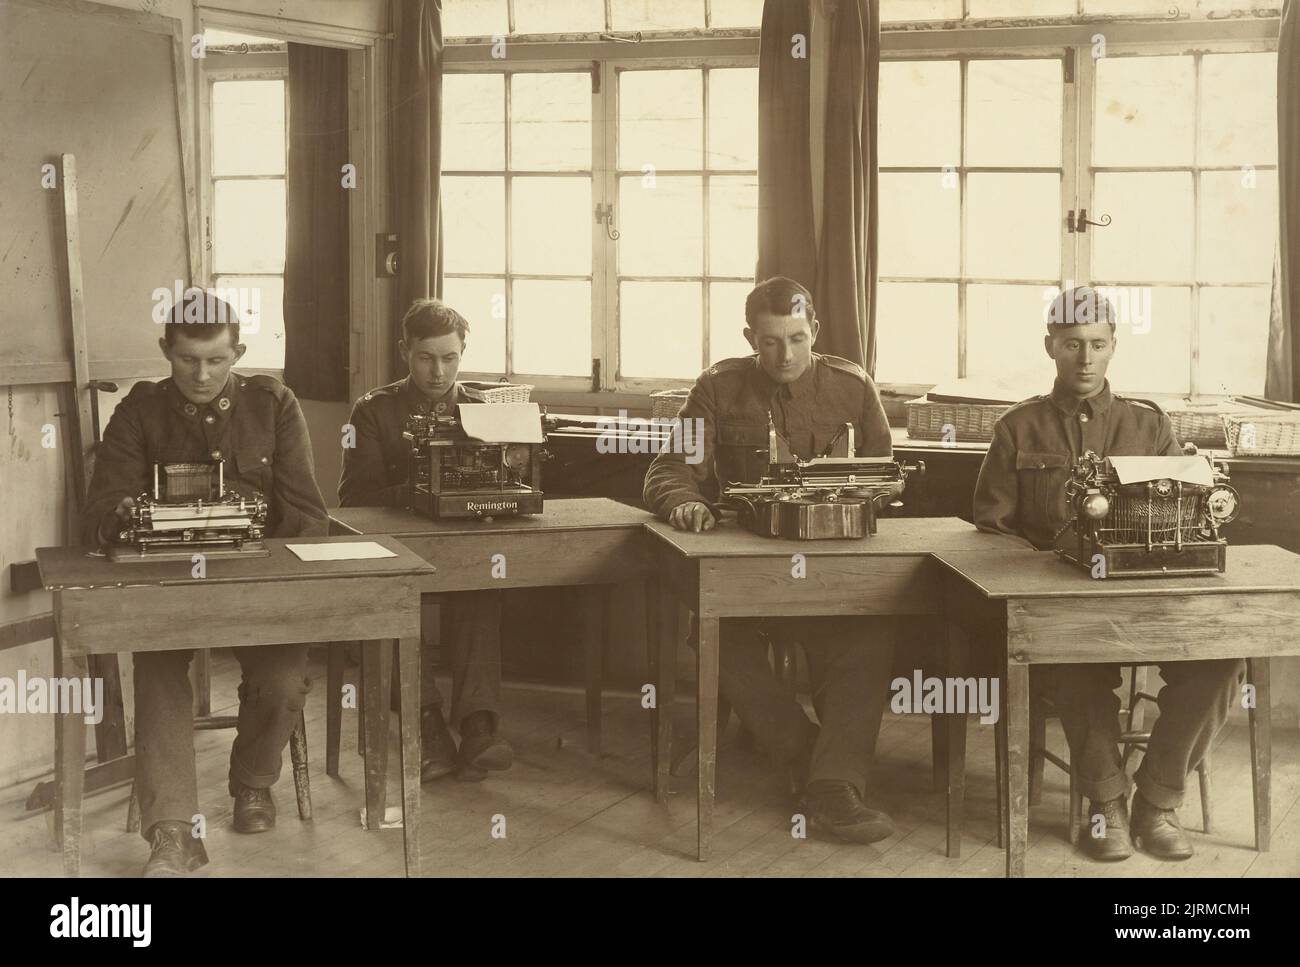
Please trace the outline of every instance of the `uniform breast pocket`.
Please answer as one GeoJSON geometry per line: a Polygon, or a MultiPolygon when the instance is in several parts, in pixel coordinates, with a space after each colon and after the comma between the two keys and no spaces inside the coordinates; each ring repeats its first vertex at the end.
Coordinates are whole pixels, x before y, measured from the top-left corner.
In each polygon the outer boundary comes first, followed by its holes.
{"type": "Polygon", "coordinates": [[[1069,477],[1070,456],[1064,453],[1035,451],[1019,451],[1016,455],[1016,462],[1022,515],[1027,510],[1035,520],[1051,526],[1058,526],[1066,519],[1065,487],[1069,477]]]}
{"type": "Polygon", "coordinates": [[[236,471],[240,482],[247,488],[255,489],[265,495],[269,495],[273,475],[274,455],[268,446],[250,446],[237,449],[235,456],[236,471]]]}
{"type": "Polygon", "coordinates": [[[767,467],[768,428],[766,424],[749,424],[729,422],[719,422],[717,430],[717,450],[718,476],[721,484],[735,481],[756,482],[760,479],[767,467]]]}

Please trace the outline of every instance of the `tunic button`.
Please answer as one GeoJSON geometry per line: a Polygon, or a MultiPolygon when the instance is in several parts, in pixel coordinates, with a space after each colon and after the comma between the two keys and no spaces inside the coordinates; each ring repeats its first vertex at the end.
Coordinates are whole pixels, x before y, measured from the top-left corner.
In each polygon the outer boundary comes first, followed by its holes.
{"type": "Polygon", "coordinates": [[[204,422],[210,425],[215,423],[215,417],[211,414],[209,414],[204,417],[204,422]]]}
{"type": "Polygon", "coordinates": [[[186,403],[183,409],[187,416],[195,416],[197,413],[197,407],[192,403],[186,403]]]}
{"type": "Polygon", "coordinates": [[[1079,417],[1080,422],[1084,423],[1088,422],[1089,418],[1086,413],[1080,412],[1079,417]]]}
{"type": "Polygon", "coordinates": [[[269,462],[269,458],[265,456],[264,456],[260,458],[260,462],[263,464],[267,464],[269,462]]]}
{"type": "Polygon", "coordinates": [[[231,405],[229,398],[223,397],[218,400],[218,408],[223,411],[225,411],[229,409],[231,405]]]}
{"type": "Polygon", "coordinates": [[[211,453],[211,457],[214,461],[218,461],[222,459],[222,454],[220,450],[213,450],[211,453]]]}
{"type": "Polygon", "coordinates": [[[439,414],[446,410],[446,404],[442,403],[438,403],[436,406],[436,410],[439,414]]]}

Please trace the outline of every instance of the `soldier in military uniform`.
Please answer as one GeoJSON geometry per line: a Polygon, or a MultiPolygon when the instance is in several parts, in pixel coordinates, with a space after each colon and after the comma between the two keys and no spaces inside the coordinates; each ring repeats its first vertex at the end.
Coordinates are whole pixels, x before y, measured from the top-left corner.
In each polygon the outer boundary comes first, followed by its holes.
{"type": "MultiPolygon", "coordinates": [[[[339,494],[341,506],[407,506],[410,444],[401,437],[407,418],[414,413],[454,415],[456,404],[485,403],[483,395],[456,381],[470,326],[463,316],[437,299],[418,299],[405,313],[399,350],[409,373],[403,380],[372,390],[356,402],[349,422],[355,430],[355,446],[345,448],[339,494]]],[[[449,731],[435,677],[435,661],[427,649],[422,656],[422,692],[426,703],[421,711],[421,778],[426,782],[456,772],[461,779],[481,780],[487,772],[509,769],[514,758],[510,744],[499,733],[501,595],[499,591],[475,591],[448,596],[442,610],[443,640],[450,643],[453,662],[453,690],[451,723],[462,735],[459,749],[449,731]]]]}
{"type": "MultiPolygon", "coordinates": [[[[1040,550],[1051,549],[1069,519],[1064,489],[1073,463],[1089,449],[1100,456],[1181,454],[1169,419],[1154,403],[1114,396],[1105,375],[1117,346],[1115,307],[1094,289],[1081,287],[1060,293],[1049,310],[1045,348],[1058,370],[1052,392],[1012,406],[995,425],[992,443],[980,471],[974,499],[974,521],[981,530],[1014,536],[1040,550]]],[[[1158,858],[1176,860],[1191,857],[1193,849],[1175,814],[1184,797],[1185,778],[1209,748],[1244,680],[1244,663],[1238,660],[1168,662],[1159,668],[1166,684],[1158,698],[1160,713],[1135,780],[1131,820],[1128,805],[1130,783],[1118,754],[1120,666],[1115,663],[1034,667],[1033,685],[1050,697],[1060,716],[1082,792],[1089,798],[1093,834],[1083,837],[1084,850],[1098,860],[1122,860],[1131,855],[1134,844],[1158,858]]]]}
{"type": "MultiPolygon", "coordinates": [[[[99,446],[83,521],[87,541],[112,543],[129,519],[135,497],[149,490],[154,463],[225,461],[225,484],[244,493],[261,492],[268,502],[268,535],[278,537],[325,535],[327,516],[313,473],[313,461],[306,423],[293,392],[270,376],[240,376],[230,371],[246,349],[239,341],[239,320],[233,308],[211,295],[193,289],[174,308],[159,344],[172,369],[170,379],[138,382],[114,412],[99,446]]],[[[192,835],[192,823],[199,812],[193,739],[192,692],[188,671],[191,650],[137,652],[134,656],[136,787],[142,813],[141,832],[152,845],[145,876],[184,875],[208,862],[202,840],[192,835]]],[[[280,775],[282,753],[302,710],[309,685],[305,644],[234,649],[242,670],[238,724],[230,758],[229,790],[234,799],[234,829],[244,834],[272,829],[276,812],[270,789],[280,775]]],[[[221,628],[213,628],[212,646],[221,646],[221,628]]]]}
{"type": "MultiPolygon", "coordinates": [[[[680,530],[707,531],[717,526],[719,486],[727,482],[757,482],[765,470],[769,417],[801,459],[822,455],[847,422],[854,426],[859,454],[890,455],[891,439],[886,416],[874,385],[861,368],[850,361],[812,352],[819,328],[809,291],[789,278],[776,277],[759,284],[747,298],[745,335],[757,355],[722,360],[700,376],[678,416],[698,420],[703,432],[703,460],[691,465],[682,453],[661,452],[654,460],[643,484],[646,507],[680,530]]],[[[726,619],[721,624],[720,691],[761,745],[802,787],[803,808],[814,825],[841,839],[871,843],[893,833],[891,818],[866,803],[868,772],[888,688],[895,643],[893,619],[820,617],[804,619],[726,619]],[[764,635],[804,643],[820,730],[777,682],[767,661],[764,635]]]]}

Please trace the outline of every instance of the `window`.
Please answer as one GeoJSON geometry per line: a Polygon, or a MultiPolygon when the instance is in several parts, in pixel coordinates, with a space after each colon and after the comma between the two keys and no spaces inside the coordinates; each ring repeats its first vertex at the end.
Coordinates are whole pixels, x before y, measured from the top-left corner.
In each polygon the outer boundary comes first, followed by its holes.
{"type": "Polygon", "coordinates": [[[443,0],[444,35],[449,38],[545,34],[596,34],[607,30],[657,32],[705,29],[758,28],[762,17],[762,0],[593,0],[443,0]]]}

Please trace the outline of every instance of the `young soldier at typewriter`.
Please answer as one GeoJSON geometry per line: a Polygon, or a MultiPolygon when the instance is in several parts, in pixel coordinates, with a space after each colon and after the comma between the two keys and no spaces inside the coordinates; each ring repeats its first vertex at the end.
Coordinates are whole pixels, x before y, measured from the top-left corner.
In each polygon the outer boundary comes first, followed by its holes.
{"type": "MultiPolygon", "coordinates": [[[[701,422],[703,460],[691,465],[682,454],[663,451],[654,460],[643,484],[646,507],[679,530],[707,531],[717,526],[719,487],[730,482],[758,482],[767,466],[769,417],[800,459],[821,455],[848,422],[853,425],[859,455],[890,455],[891,439],[886,417],[874,385],[858,364],[812,351],[820,328],[809,291],[795,281],[777,276],[758,285],[746,299],[745,336],[757,355],[722,360],[700,375],[678,417],[701,422]]],[[[818,827],[840,839],[872,843],[894,832],[889,816],[865,803],[869,769],[891,673],[895,635],[889,619],[823,618],[727,619],[721,623],[720,692],[779,767],[788,768],[802,795],[802,809],[818,827]],[[804,643],[820,730],[778,682],[767,661],[767,636],[804,643]]]]}
{"type": "MultiPolygon", "coordinates": [[[[399,349],[409,373],[404,379],[368,392],[355,404],[350,421],[355,430],[355,447],[344,449],[339,494],[341,506],[407,506],[410,445],[402,436],[407,418],[414,413],[454,416],[456,404],[483,403],[485,397],[456,381],[469,330],[467,319],[437,299],[417,299],[404,315],[399,349]]],[[[425,783],[458,771],[460,779],[481,780],[487,771],[507,770],[514,760],[511,745],[498,734],[501,654],[501,594],[497,591],[461,592],[446,599],[442,609],[442,641],[449,642],[453,661],[452,725],[461,735],[459,751],[442,712],[442,699],[434,679],[435,663],[427,649],[422,655],[421,778],[425,783]]]]}
{"type": "MultiPolygon", "coordinates": [[[[1117,347],[1115,307],[1093,289],[1081,287],[1061,292],[1049,309],[1044,347],[1057,368],[1053,391],[1013,406],[995,425],[993,439],[979,475],[974,500],[974,521],[981,530],[1020,537],[1041,551],[1051,549],[1068,522],[1065,489],[1071,466],[1089,449],[1100,456],[1181,454],[1168,417],[1153,403],[1113,395],[1105,374],[1117,347]]],[[[1160,713],[1136,777],[1130,818],[1129,785],[1119,754],[1119,664],[1048,665],[1033,670],[1033,686],[1050,699],[1059,714],[1083,796],[1088,797],[1092,829],[1084,828],[1083,849],[1097,860],[1121,860],[1131,856],[1134,845],[1161,859],[1178,860],[1192,856],[1193,848],[1177,817],[1188,773],[1196,767],[1223,723],[1245,672],[1241,660],[1172,661],[1159,667],[1165,685],[1157,699],[1160,713]]]]}
{"type": "MultiPolygon", "coordinates": [[[[268,505],[268,537],[325,535],[328,515],[313,475],[313,460],[306,423],[293,392],[270,376],[239,376],[230,370],[246,350],[239,340],[239,320],[232,306],[208,294],[193,289],[174,308],[159,345],[171,368],[170,379],[137,383],[114,412],[98,449],[83,520],[86,540],[105,544],[116,540],[122,526],[130,522],[134,498],[149,489],[154,463],[224,463],[225,484],[243,492],[261,492],[268,505]]],[[[188,672],[191,650],[137,652],[134,657],[136,786],[141,812],[141,832],[152,845],[144,876],[182,875],[208,863],[202,840],[192,835],[193,818],[199,811],[193,736],[192,690],[188,672]]],[[[280,775],[282,754],[302,710],[308,689],[306,644],[234,649],[242,671],[237,731],[230,757],[229,790],[234,799],[233,822],[236,832],[257,833],[273,829],[276,812],[270,789],[280,775]]],[[[221,627],[213,627],[212,646],[222,645],[221,627]]]]}

